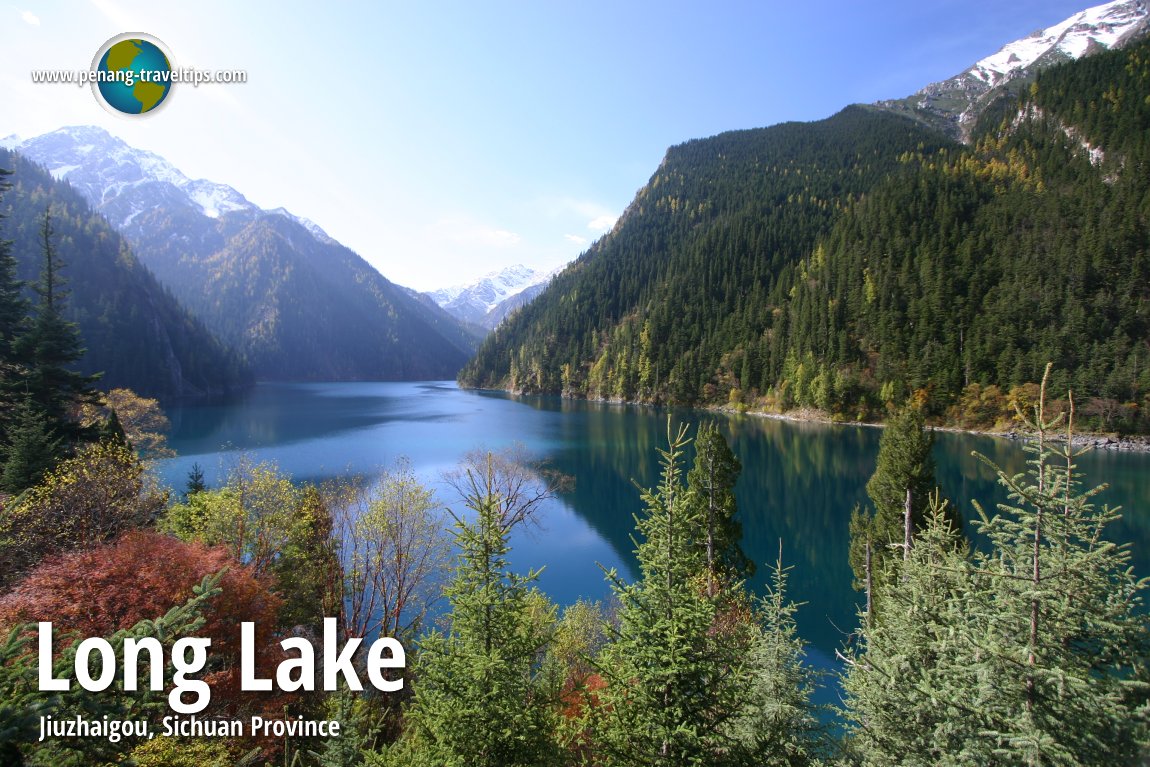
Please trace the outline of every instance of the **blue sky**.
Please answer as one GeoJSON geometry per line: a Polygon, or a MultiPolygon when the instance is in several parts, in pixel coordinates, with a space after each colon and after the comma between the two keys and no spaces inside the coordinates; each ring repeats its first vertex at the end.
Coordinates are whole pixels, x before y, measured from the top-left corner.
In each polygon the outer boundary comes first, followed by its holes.
{"type": "Polygon", "coordinates": [[[309,217],[397,282],[420,289],[448,286],[516,262],[549,269],[575,257],[605,231],[654,171],[668,146],[718,132],[828,116],[847,104],[901,97],[957,73],[1010,41],[1070,16],[1087,6],[1062,0],[871,2],[505,2],[494,0],[431,3],[173,2],[0,0],[0,135],[34,136],[68,124],[98,124],[136,146],[160,153],[188,175],[230,184],[257,204],[309,217]],[[245,69],[250,80],[243,85],[177,85],[164,109],[145,119],[115,118],[99,107],[86,87],[31,84],[30,70],[48,68],[85,69],[104,40],[124,32],[147,32],[165,42],[179,65],[210,69],[245,69]]]}

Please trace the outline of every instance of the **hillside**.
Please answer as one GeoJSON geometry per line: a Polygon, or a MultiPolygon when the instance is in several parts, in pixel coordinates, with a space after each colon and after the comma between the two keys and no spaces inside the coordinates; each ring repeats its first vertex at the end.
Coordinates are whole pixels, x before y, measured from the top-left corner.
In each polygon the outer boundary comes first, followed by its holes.
{"type": "Polygon", "coordinates": [[[957,139],[968,141],[982,113],[1001,99],[1016,96],[1027,88],[1037,75],[1046,68],[1108,49],[1124,47],[1145,35],[1150,27],[1150,14],[1144,0],[1114,0],[1108,3],[1088,8],[1050,27],[1037,30],[1027,37],[1013,41],[953,77],[927,86],[907,98],[880,102],[878,106],[919,119],[957,139]]]}
{"type": "Polygon", "coordinates": [[[707,385],[726,364],[730,350],[758,343],[772,318],[764,300],[784,267],[806,256],[844,208],[898,168],[897,158],[903,153],[954,146],[947,138],[906,118],[854,106],[825,121],[727,133],[673,147],[613,229],[551,282],[549,289],[491,334],[459,377],[465,385],[646,401],[695,402],[711,398],[707,385]]]}
{"type": "Polygon", "coordinates": [[[65,265],[64,275],[69,291],[69,318],[78,323],[87,352],[79,366],[83,373],[103,372],[100,388],[128,387],[146,396],[183,397],[223,392],[243,384],[249,379],[239,363],[200,322],[193,318],[136,258],[123,239],[76,191],[17,154],[0,148],[0,167],[14,171],[11,190],[3,197],[6,216],[0,236],[12,240],[22,280],[35,280],[41,263],[40,231],[45,211],[50,208],[55,236],[54,243],[65,265]]]}
{"type": "Polygon", "coordinates": [[[553,282],[550,289],[491,336],[459,378],[466,385],[640,401],[737,405],[777,410],[814,407],[848,420],[878,418],[913,393],[941,420],[985,427],[1007,419],[1048,360],[1055,363],[1057,389],[1073,388],[1091,427],[1108,430],[1146,429],[1150,406],[1150,324],[1150,188],[1146,138],[1150,133],[1150,42],[1135,42],[1124,48],[1043,69],[1019,95],[998,98],[981,116],[968,147],[952,144],[941,133],[883,110],[854,106],[825,121],[730,133],[674,147],[614,230],[553,282]]]}
{"type": "Polygon", "coordinates": [[[191,180],[158,155],[134,148],[98,128],[81,126],[60,130],[18,143],[17,150],[48,168],[53,175],[70,183],[121,232],[139,258],[183,304],[225,343],[237,351],[259,379],[284,380],[440,379],[453,377],[471,353],[476,340],[450,315],[383,277],[360,256],[336,241],[313,223],[282,210],[262,210],[231,187],[202,179],[191,180]]]}
{"type": "Polygon", "coordinates": [[[1081,413],[1093,427],[1110,431],[1146,428],[1150,400],[1150,194],[1150,101],[1150,41],[1043,71],[1023,97],[984,116],[969,150],[905,158],[915,173],[904,182],[886,184],[846,213],[812,256],[785,274],[770,299],[778,311],[770,345],[757,368],[760,391],[772,391],[787,405],[816,406],[851,416],[877,412],[915,390],[934,412],[958,423],[985,424],[1006,416],[1049,361],[1055,363],[1054,391],[1074,390],[1081,413]]]}

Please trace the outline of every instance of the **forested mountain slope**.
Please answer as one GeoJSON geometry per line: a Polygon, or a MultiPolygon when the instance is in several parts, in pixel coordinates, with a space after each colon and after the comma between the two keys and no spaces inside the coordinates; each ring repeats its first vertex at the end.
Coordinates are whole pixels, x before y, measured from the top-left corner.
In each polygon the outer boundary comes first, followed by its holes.
{"type": "Polygon", "coordinates": [[[805,257],[845,208],[889,174],[903,171],[896,158],[906,153],[957,146],[941,135],[902,117],[853,106],[826,120],[731,132],[673,147],[612,231],[553,280],[548,290],[491,334],[459,378],[465,385],[506,387],[529,391],[560,391],[579,396],[694,402],[715,396],[714,386],[743,373],[731,351],[759,345],[773,318],[766,300],[784,267],[805,257]]]}
{"type": "Polygon", "coordinates": [[[146,396],[191,396],[222,392],[249,380],[242,366],[200,322],[193,318],[136,258],[122,238],[76,191],[19,155],[0,148],[0,167],[12,171],[12,188],[3,198],[5,218],[0,225],[0,237],[12,240],[21,280],[35,281],[42,261],[41,233],[45,212],[50,210],[54,236],[52,243],[65,265],[63,276],[71,293],[67,302],[69,319],[78,323],[87,352],[78,366],[83,373],[103,372],[100,388],[128,387],[146,396]]]}
{"type": "Polygon", "coordinates": [[[1150,209],[1147,138],[1150,133],[1150,48],[1143,42],[1044,70],[1030,88],[985,113],[968,148],[888,114],[855,106],[823,122],[728,133],[673,148],[616,228],[555,280],[547,292],[488,339],[461,377],[463,384],[632,400],[746,404],[773,410],[813,406],[849,419],[877,417],[915,391],[936,416],[983,420],[1009,412],[1010,390],[1038,380],[1047,361],[1056,363],[1056,385],[1091,400],[1097,428],[1134,428],[1149,407],[1150,209]]]}
{"type": "Polygon", "coordinates": [[[769,352],[758,367],[760,391],[773,390],[789,403],[815,405],[847,415],[874,410],[917,389],[939,415],[952,407],[951,420],[977,419],[979,408],[1003,406],[997,400],[1040,378],[1046,361],[1055,362],[1055,391],[1072,388],[1102,428],[1131,428],[1145,413],[1150,384],[1150,74],[1150,41],[1047,70],[1022,97],[985,116],[972,148],[903,158],[915,174],[897,183],[887,183],[845,213],[815,253],[784,275],[769,301],[778,311],[769,352]]]}
{"type": "Polygon", "coordinates": [[[123,235],[139,258],[176,297],[248,363],[258,378],[288,380],[439,379],[453,377],[474,349],[475,339],[452,316],[387,280],[363,258],[334,240],[315,224],[281,209],[263,210],[230,186],[202,179],[190,179],[161,156],[133,147],[95,126],[74,126],[15,143],[18,151],[46,167],[55,177],[67,181],[123,235]]]}

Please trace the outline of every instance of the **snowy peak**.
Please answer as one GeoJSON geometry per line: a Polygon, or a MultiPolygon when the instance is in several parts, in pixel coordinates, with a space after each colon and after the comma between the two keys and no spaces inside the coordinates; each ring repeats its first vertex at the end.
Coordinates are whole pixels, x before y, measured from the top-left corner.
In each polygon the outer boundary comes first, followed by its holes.
{"type": "Polygon", "coordinates": [[[1116,0],[1109,3],[1089,8],[1049,28],[1037,31],[1025,38],[1009,43],[996,53],[981,60],[964,73],[992,87],[999,85],[1020,71],[1027,70],[1044,56],[1051,55],[1068,59],[1076,59],[1101,48],[1111,48],[1145,25],[1147,17],[1146,3],[1141,0],[1116,0]]]}
{"type": "Polygon", "coordinates": [[[282,216],[299,224],[309,231],[316,239],[327,244],[331,244],[336,242],[329,234],[318,225],[308,218],[294,215],[284,208],[280,207],[266,212],[276,215],[282,216]]]}
{"type": "Polygon", "coordinates": [[[66,180],[118,229],[127,234],[137,216],[152,208],[164,206],[171,208],[185,206],[211,219],[237,212],[256,214],[263,212],[282,216],[302,225],[319,241],[329,244],[335,242],[323,229],[308,219],[296,216],[282,208],[263,211],[231,186],[203,179],[190,179],[164,158],[151,152],[134,148],[100,128],[89,126],[71,126],[27,140],[12,136],[0,140],[0,145],[14,150],[42,165],[58,180],[66,180]]]}
{"type": "Polygon", "coordinates": [[[517,264],[488,274],[473,282],[432,291],[425,294],[442,308],[459,319],[484,326],[485,318],[504,303],[537,286],[545,285],[558,270],[547,272],[536,270],[521,264],[517,264]]]}
{"type": "Polygon", "coordinates": [[[201,179],[191,180],[166,160],[155,153],[134,148],[100,128],[89,126],[71,126],[14,144],[15,150],[43,166],[57,179],[67,181],[118,227],[127,226],[140,212],[141,197],[150,196],[170,200],[182,197],[206,216],[215,218],[225,213],[241,210],[256,211],[256,207],[232,187],[201,179]]]}
{"type": "Polygon", "coordinates": [[[970,132],[982,111],[1003,91],[1018,87],[1042,68],[1111,48],[1120,47],[1146,33],[1150,25],[1149,0],[1114,0],[1108,3],[1088,8],[1059,23],[1008,44],[952,78],[931,84],[906,99],[879,102],[877,106],[910,115],[942,129],[959,139],[968,140],[970,132]]]}

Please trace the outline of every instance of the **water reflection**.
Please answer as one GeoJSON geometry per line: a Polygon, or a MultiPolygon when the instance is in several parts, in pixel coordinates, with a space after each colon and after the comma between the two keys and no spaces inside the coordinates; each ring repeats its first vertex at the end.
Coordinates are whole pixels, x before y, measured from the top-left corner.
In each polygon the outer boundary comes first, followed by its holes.
{"type": "MultiPolygon", "coordinates": [[[[866,502],[865,483],[873,471],[881,430],[871,428],[794,423],[752,416],[722,415],[490,393],[461,392],[448,382],[429,383],[265,384],[238,402],[175,408],[172,443],[182,456],[164,464],[165,478],[179,488],[193,460],[216,482],[222,458],[240,448],[274,461],[297,479],[319,480],[346,471],[369,473],[405,454],[422,478],[433,483],[468,451],[482,445],[496,449],[518,441],[576,481],[573,488],[546,508],[542,530],[522,533],[514,542],[513,561],[518,568],[547,566],[540,583],[555,599],[566,604],[579,597],[602,598],[609,594],[598,563],[634,576],[633,515],[642,509],[635,483],[649,487],[658,480],[657,448],[665,443],[667,415],[678,421],[716,420],[744,466],[737,489],[746,552],[760,566],[752,588],[764,588],[767,562],[774,562],[781,539],[785,564],[793,565],[792,598],[808,603],[799,612],[800,631],[816,650],[815,660],[825,664],[855,623],[858,595],[851,589],[847,526],[853,505],[866,502]]],[[[945,495],[960,506],[970,525],[972,497],[989,509],[1004,499],[991,471],[970,454],[975,449],[1011,472],[1024,471],[1026,456],[1015,442],[943,432],[936,439],[937,476],[945,495]]],[[[1150,574],[1150,528],[1146,454],[1096,452],[1079,459],[1082,470],[1094,481],[1105,478],[1112,487],[1100,500],[1125,506],[1125,518],[1113,529],[1115,539],[1132,542],[1137,572],[1150,574]]]]}

